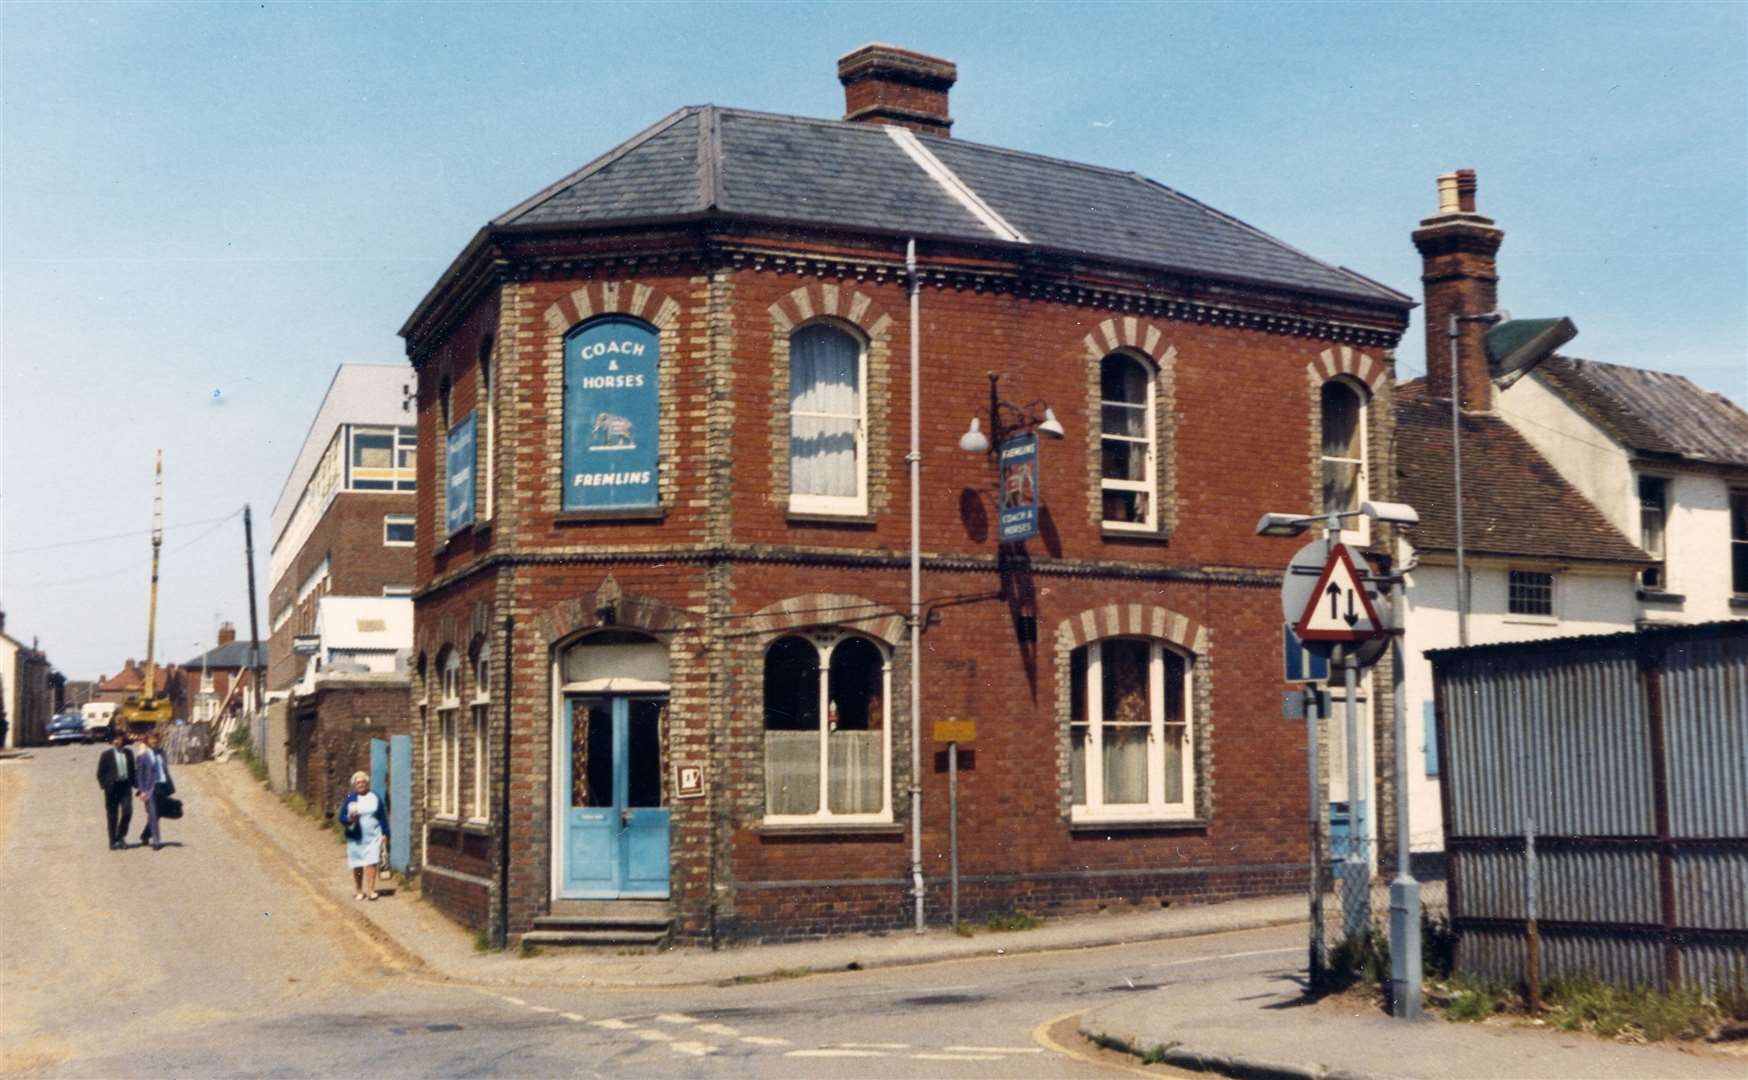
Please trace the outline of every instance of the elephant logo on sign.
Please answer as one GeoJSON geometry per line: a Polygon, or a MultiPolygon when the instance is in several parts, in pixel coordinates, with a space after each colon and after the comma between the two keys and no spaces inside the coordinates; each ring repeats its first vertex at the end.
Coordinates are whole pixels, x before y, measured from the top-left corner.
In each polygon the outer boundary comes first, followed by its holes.
{"type": "Polygon", "coordinates": [[[591,432],[591,441],[590,450],[614,450],[635,448],[634,427],[632,420],[622,416],[602,412],[597,414],[591,432]]]}

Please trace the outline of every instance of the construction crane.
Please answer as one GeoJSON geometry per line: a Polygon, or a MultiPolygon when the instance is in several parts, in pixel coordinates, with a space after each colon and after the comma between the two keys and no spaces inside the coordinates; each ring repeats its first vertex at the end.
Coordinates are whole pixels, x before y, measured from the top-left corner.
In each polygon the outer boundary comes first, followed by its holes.
{"type": "Polygon", "coordinates": [[[168,695],[157,695],[155,660],[155,627],[159,576],[160,554],[163,535],[162,452],[159,448],[156,457],[153,497],[153,523],[151,533],[152,556],[150,582],[147,649],[141,691],[124,702],[118,711],[117,719],[134,732],[149,730],[172,720],[172,706],[168,695]]]}

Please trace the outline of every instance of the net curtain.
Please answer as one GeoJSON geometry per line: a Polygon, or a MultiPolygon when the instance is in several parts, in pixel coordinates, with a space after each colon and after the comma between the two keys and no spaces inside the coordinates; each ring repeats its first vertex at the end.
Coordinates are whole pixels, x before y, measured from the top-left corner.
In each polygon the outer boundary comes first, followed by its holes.
{"type": "Polygon", "coordinates": [[[850,334],[824,324],[804,327],[793,335],[790,348],[791,480],[793,494],[854,498],[859,494],[857,445],[861,414],[860,367],[861,346],[850,334]]]}

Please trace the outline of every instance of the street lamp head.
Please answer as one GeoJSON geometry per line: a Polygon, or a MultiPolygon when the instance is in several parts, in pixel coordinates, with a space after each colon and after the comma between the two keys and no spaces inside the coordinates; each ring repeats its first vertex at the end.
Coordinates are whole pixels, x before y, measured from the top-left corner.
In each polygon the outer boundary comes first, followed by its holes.
{"type": "Polygon", "coordinates": [[[1362,503],[1360,510],[1361,514],[1378,522],[1403,527],[1411,527],[1420,523],[1417,511],[1409,504],[1399,503],[1366,501],[1362,503]]]}
{"type": "Polygon", "coordinates": [[[1572,320],[1566,317],[1545,319],[1507,319],[1491,327],[1484,336],[1489,367],[1495,381],[1502,389],[1509,387],[1555,353],[1558,348],[1573,339],[1578,331],[1572,320]]]}
{"type": "Polygon", "coordinates": [[[1259,520],[1254,530],[1256,535],[1276,537],[1294,537],[1302,534],[1314,523],[1320,519],[1281,513],[1265,513],[1259,520]]]}
{"type": "Polygon", "coordinates": [[[990,447],[989,439],[980,431],[980,419],[974,415],[971,420],[969,429],[962,435],[958,445],[961,450],[970,453],[980,454],[987,453],[990,447]]]}
{"type": "Polygon", "coordinates": [[[1046,407],[1043,420],[1037,426],[1038,431],[1053,438],[1060,439],[1065,437],[1065,430],[1054,414],[1053,409],[1046,407]]]}

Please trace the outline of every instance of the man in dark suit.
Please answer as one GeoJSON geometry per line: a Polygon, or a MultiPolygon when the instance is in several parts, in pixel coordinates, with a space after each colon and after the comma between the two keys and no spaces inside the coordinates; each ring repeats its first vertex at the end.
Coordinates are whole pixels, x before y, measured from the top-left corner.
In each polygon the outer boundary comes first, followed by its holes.
{"type": "Polygon", "coordinates": [[[125,731],[118,728],[112,735],[112,748],[100,756],[97,769],[97,779],[104,792],[109,844],[112,850],[126,848],[126,834],[131,824],[132,812],[132,791],[135,779],[135,768],[133,755],[127,748],[128,737],[125,731]]]}

